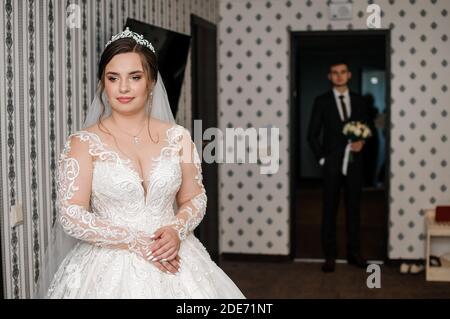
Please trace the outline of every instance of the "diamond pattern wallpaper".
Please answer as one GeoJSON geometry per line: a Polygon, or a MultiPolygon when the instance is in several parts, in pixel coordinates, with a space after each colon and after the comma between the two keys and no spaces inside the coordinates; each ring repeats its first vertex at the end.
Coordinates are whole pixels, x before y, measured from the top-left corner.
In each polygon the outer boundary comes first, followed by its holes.
{"type": "Polygon", "coordinates": [[[370,14],[365,11],[368,5],[374,3],[381,7],[381,29],[391,29],[391,149],[388,154],[391,164],[390,181],[388,257],[393,258],[424,258],[424,210],[440,204],[450,204],[450,114],[449,70],[450,54],[450,0],[381,0],[375,1],[353,0],[352,20],[330,21],[327,0],[277,0],[265,1],[221,0],[219,17],[220,127],[280,127],[280,170],[274,175],[260,175],[256,164],[222,164],[220,177],[221,229],[221,252],[233,253],[287,255],[290,247],[289,181],[289,31],[326,30],[367,30],[366,20],[370,14]]]}

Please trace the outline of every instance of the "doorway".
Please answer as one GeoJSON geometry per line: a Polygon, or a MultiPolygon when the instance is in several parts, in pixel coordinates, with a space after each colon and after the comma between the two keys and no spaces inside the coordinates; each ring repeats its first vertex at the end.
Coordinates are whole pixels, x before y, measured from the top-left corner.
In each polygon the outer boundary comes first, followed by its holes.
{"type": "MultiPolygon", "coordinates": [[[[192,46],[191,56],[192,68],[192,128],[194,128],[194,120],[202,120],[202,131],[210,127],[217,127],[218,123],[217,100],[218,95],[217,86],[217,29],[216,25],[202,18],[195,15],[191,15],[191,24],[192,46]]],[[[205,217],[195,231],[195,235],[203,244],[215,262],[219,263],[219,235],[218,213],[219,209],[218,204],[218,164],[215,162],[207,164],[202,162],[203,183],[208,197],[208,202],[205,217]]],[[[207,145],[203,142],[202,149],[207,145]]],[[[201,152],[200,147],[197,151],[201,152]]]]}
{"type": "MultiPolygon", "coordinates": [[[[390,116],[390,30],[365,30],[363,31],[327,31],[291,32],[290,37],[291,60],[290,65],[291,76],[290,81],[290,157],[291,239],[291,258],[296,259],[323,259],[321,238],[320,234],[322,214],[322,175],[321,170],[307,142],[307,130],[315,97],[332,89],[327,78],[329,65],[337,56],[348,61],[352,77],[349,83],[350,90],[363,96],[371,111],[370,125],[375,136],[363,148],[364,166],[364,184],[361,205],[361,254],[370,260],[385,260],[387,256],[388,225],[389,207],[388,203],[389,181],[389,156],[390,116]]],[[[345,259],[346,252],[345,212],[342,193],[337,218],[338,259],[345,259]]]]}

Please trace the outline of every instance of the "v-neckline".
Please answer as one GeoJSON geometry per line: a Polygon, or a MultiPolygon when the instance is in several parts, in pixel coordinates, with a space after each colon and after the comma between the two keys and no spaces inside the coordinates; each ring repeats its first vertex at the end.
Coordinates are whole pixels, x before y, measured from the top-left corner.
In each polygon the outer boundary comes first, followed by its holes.
{"type": "MultiPolygon", "coordinates": [[[[141,177],[135,166],[133,162],[130,158],[122,158],[117,151],[113,150],[109,148],[107,143],[103,142],[99,135],[96,133],[85,130],[79,131],[94,135],[100,144],[103,151],[110,153],[115,155],[119,161],[121,165],[129,169],[138,180],[143,194],[144,205],[147,206],[148,204],[149,187],[152,176],[156,167],[154,162],[151,164],[151,168],[148,173],[148,177],[147,181],[148,186],[146,189],[145,184],[146,180],[141,177]]],[[[161,157],[163,151],[166,147],[170,146],[169,135],[169,131],[177,126],[173,125],[165,130],[166,140],[168,145],[161,147],[158,158],[161,157]]],[[[155,161],[153,157],[152,161],[155,161]]],[[[146,174],[143,172],[144,176],[146,174]]]]}

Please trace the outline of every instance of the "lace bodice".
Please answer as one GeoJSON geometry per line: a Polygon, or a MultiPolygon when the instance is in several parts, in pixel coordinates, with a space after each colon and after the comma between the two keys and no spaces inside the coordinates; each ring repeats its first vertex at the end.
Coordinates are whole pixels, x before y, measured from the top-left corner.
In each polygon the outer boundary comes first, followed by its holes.
{"type": "Polygon", "coordinates": [[[145,182],[134,167],[131,160],[122,158],[113,150],[108,148],[95,133],[87,131],[79,131],[69,136],[59,159],[58,176],[58,202],[59,220],[66,233],[74,237],[99,246],[126,245],[132,250],[141,232],[150,234],[162,226],[171,225],[177,230],[181,240],[185,239],[203,219],[206,209],[207,197],[203,186],[200,162],[197,151],[188,131],[181,126],[175,125],[166,130],[166,144],[159,150],[159,156],[152,158],[152,167],[145,182]]]}

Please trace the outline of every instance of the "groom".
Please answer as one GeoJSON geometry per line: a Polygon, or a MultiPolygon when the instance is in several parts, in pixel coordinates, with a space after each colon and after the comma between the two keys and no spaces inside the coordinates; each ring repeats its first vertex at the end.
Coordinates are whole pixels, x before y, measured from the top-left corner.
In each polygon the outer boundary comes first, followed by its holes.
{"type": "Polygon", "coordinates": [[[361,151],[364,145],[362,141],[351,143],[352,161],[348,163],[348,168],[345,176],[342,171],[343,161],[348,141],[342,132],[345,124],[350,121],[359,121],[367,123],[367,113],[365,105],[361,96],[349,91],[347,84],[351,78],[348,64],[342,61],[337,61],[329,66],[328,78],[332,85],[332,89],[324,94],[316,97],[308,129],[308,141],[318,162],[322,166],[324,182],[323,212],[321,229],[322,245],[325,258],[325,262],[322,267],[323,272],[333,272],[335,268],[335,260],[337,256],[336,231],[336,218],[340,197],[341,188],[343,184],[345,192],[344,201],[346,209],[347,257],[348,263],[364,269],[367,264],[360,254],[360,202],[362,190],[363,176],[361,151]],[[320,135],[323,130],[323,137],[321,141],[320,135]]]}

